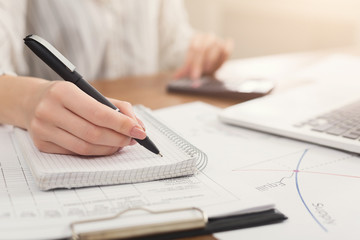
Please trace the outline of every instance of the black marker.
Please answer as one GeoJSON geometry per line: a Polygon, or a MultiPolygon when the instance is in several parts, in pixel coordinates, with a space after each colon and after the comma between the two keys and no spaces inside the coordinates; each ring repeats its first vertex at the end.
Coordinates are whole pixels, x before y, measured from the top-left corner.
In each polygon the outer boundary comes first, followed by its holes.
{"type": "MultiPolygon", "coordinates": [[[[43,61],[60,76],[65,80],[73,83],[77,86],[83,91],[98,101],[115,110],[119,112],[121,111],[103,96],[102,94],[89,84],[80,74],[75,71],[75,66],[48,42],[40,37],[36,35],[29,35],[23,39],[25,43],[42,61],[43,61]]],[[[161,156],[160,152],[153,142],[152,142],[147,135],[146,138],[142,140],[138,139],[135,139],[138,143],[146,148],[152,152],[161,156]]]]}

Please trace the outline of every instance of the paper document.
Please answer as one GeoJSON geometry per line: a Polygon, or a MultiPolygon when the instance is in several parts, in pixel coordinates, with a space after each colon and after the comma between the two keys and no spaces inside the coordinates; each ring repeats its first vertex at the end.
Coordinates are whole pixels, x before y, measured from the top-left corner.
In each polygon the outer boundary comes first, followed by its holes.
{"type": "Polygon", "coordinates": [[[147,133],[161,150],[162,156],[153,153],[139,144],[126,148],[109,156],[81,156],[57,154],[51,154],[40,152],[36,147],[27,131],[17,128],[14,129],[16,140],[23,155],[33,175],[41,190],[46,190],[58,188],[71,188],[103,185],[120,184],[142,182],[160,179],[190,175],[198,171],[201,165],[206,166],[206,155],[188,142],[180,137],[156,119],[153,116],[149,110],[142,106],[135,106],[134,109],[137,115],[144,123],[147,129],[147,133]]]}
{"type": "Polygon", "coordinates": [[[360,204],[360,196],[358,189],[360,189],[360,159],[358,155],[330,149],[311,144],[249,130],[224,124],[219,121],[217,115],[220,109],[198,102],[159,110],[156,112],[157,116],[165,121],[170,126],[175,126],[181,134],[207,153],[209,161],[205,173],[216,181],[226,175],[233,178],[233,184],[229,183],[228,188],[236,189],[238,183],[246,183],[259,192],[267,194],[274,200],[278,209],[288,216],[288,220],[279,224],[215,234],[218,239],[303,239],[307,237],[311,239],[359,239],[360,233],[360,204]],[[178,119],[182,116],[187,116],[179,123],[178,119]]]}
{"type": "MultiPolygon", "coordinates": [[[[221,182],[217,183],[205,174],[200,173],[194,176],[135,184],[118,185],[84,188],[69,190],[40,191],[33,178],[30,171],[21,155],[12,130],[0,131],[0,151],[2,155],[0,159],[0,239],[36,239],[65,238],[71,235],[69,226],[72,221],[112,215],[127,208],[143,206],[152,209],[161,209],[200,206],[210,217],[237,213],[266,210],[272,208],[274,204],[252,189],[247,188],[241,184],[237,183],[238,189],[233,191],[225,187],[221,182]]],[[[137,222],[141,225],[141,217],[137,222]]]]}

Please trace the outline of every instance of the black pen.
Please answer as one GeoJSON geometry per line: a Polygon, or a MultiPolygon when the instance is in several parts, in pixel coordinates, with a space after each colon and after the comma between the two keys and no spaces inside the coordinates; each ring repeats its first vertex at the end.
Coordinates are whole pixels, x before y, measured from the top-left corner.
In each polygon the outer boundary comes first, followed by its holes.
{"type": "MultiPolygon", "coordinates": [[[[60,76],[65,80],[73,83],[77,86],[83,91],[98,101],[115,110],[119,112],[121,111],[103,96],[102,94],[89,84],[80,74],[75,71],[75,66],[48,42],[40,37],[36,35],[29,35],[23,39],[25,43],[41,60],[42,60],[52,69],[60,76]]],[[[135,139],[138,143],[146,148],[152,152],[161,156],[160,152],[154,143],[150,139],[147,135],[146,138],[142,140],[140,139],[135,139]]]]}

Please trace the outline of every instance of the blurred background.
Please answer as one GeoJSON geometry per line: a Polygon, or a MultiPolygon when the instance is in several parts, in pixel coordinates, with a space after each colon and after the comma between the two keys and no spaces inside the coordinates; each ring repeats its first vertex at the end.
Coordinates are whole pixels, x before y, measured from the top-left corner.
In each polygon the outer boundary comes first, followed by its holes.
{"type": "Polygon", "coordinates": [[[190,22],[196,30],[212,32],[222,37],[231,37],[235,43],[235,48],[231,58],[242,58],[282,53],[319,50],[334,48],[341,48],[360,44],[360,0],[184,0],[189,16],[190,22]]]}

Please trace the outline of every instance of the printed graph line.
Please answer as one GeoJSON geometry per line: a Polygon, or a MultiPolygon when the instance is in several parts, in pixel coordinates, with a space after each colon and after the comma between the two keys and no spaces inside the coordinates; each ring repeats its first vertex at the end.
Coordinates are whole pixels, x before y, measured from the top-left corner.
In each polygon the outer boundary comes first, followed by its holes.
{"type": "Polygon", "coordinates": [[[322,172],[310,171],[300,170],[300,165],[306,154],[308,153],[309,149],[305,149],[302,153],[302,154],[297,164],[296,169],[293,170],[289,169],[290,170],[284,169],[235,169],[232,171],[239,172],[291,172],[291,176],[282,177],[280,181],[279,182],[283,181],[286,178],[291,178],[295,175],[295,183],[297,191],[297,192],[302,203],[310,215],[317,224],[323,231],[328,232],[328,230],[316,217],[312,212],[306,203],[304,199],[300,190],[299,181],[299,173],[327,175],[339,177],[355,178],[360,179],[360,176],[352,175],[340,174],[334,173],[322,172]]]}
{"type": "Polygon", "coordinates": [[[301,194],[299,185],[298,180],[298,176],[300,165],[305,155],[308,151],[308,149],[305,149],[305,150],[301,156],[301,158],[299,160],[296,168],[295,177],[296,188],[300,198],[303,204],[309,213],[318,225],[326,232],[328,232],[327,228],[324,227],[311,211],[307,205],[301,194]]]}
{"type": "Polygon", "coordinates": [[[355,178],[360,179],[360,176],[355,175],[351,175],[334,173],[325,172],[309,171],[299,170],[295,170],[269,169],[237,169],[232,171],[252,172],[292,172],[292,174],[290,176],[284,177],[280,180],[280,183],[283,179],[287,178],[291,178],[296,172],[303,173],[315,174],[326,175],[334,176],[338,177],[355,178]]]}

